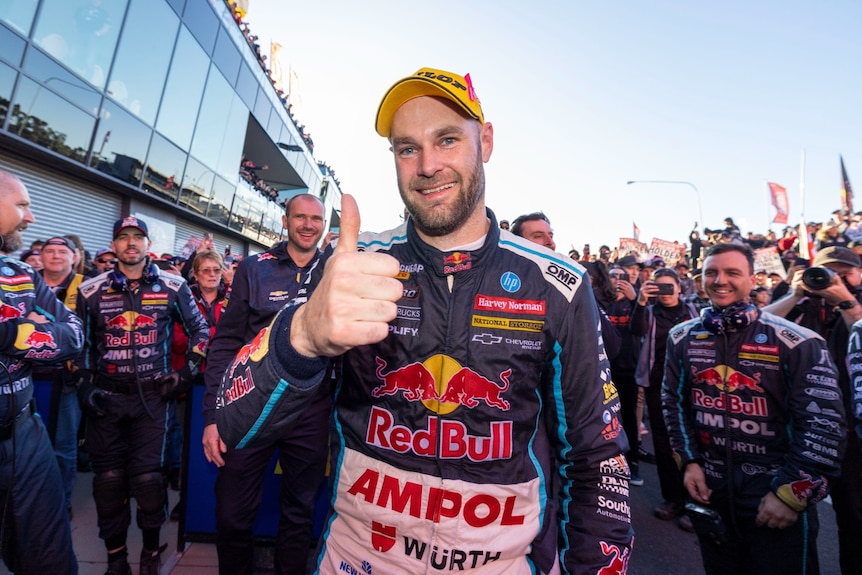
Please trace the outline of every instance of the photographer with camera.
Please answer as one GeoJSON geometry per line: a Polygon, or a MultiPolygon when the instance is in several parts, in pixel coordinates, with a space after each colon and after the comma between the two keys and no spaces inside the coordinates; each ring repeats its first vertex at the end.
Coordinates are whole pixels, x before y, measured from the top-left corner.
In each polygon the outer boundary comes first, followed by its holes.
{"type": "Polygon", "coordinates": [[[698,316],[698,311],[692,303],[681,301],[679,276],[672,268],[659,268],[654,271],[650,279],[643,283],[638,293],[631,320],[631,331],[633,336],[640,337],[640,349],[635,376],[637,384],[643,387],[652,434],[657,468],[663,501],[653,509],[653,514],[659,519],[669,521],[679,517],[679,527],[687,531],[692,531],[691,522],[684,512],[685,492],[680,471],[674,461],[668,434],[662,415],[661,388],[664,371],[665,352],[669,334],[676,325],[698,316]]]}
{"type": "Polygon", "coordinates": [[[838,474],[845,444],[843,404],[837,389],[837,371],[823,339],[814,332],[763,311],[751,303],[749,295],[755,284],[753,254],[747,246],[730,243],[715,245],[706,254],[702,281],[713,306],[702,310],[700,317],[676,327],[668,339],[662,394],[664,416],[677,462],[684,473],[684,486],[693,501],[686,506],[699,540],[706,574],[755,573],[762,575],[819,574],[816,540],[819,526],[815,503],[825,497],[838,474]]]}
{"type": "MultiPolygon", "coordinates": [[[[797,270],[791,279],[788,294],[763,309],[787,318],[813,330],[824,338],[838,369],[838,384],[844,400],[845,412],[849,415],[853,413],[850,404],[853,395],[847,368],[847,352],[850,327],[862,317],[862,259],[851,249],[833,245],[819,251],[810,268],[797,270]]],[[[858,480],[862,475],[862,448],[856,434],[847,429],[847,451],[841,467],[841,477],[835,481],[832,490],[832,498],[838,527],[839,555],[842,574],[857,573],[862,561],[862,507],[862,486],[858,480]]]]}

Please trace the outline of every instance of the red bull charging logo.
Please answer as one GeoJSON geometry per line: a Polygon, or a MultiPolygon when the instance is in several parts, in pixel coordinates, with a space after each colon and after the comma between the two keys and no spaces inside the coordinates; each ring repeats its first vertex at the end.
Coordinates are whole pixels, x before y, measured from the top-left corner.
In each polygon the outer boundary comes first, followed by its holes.
{"type": "Polygon", "coordinates": [[[157,325],[155,315],[151,316],[143,315],[133,311],[126,311],[126,312],[108,319],[105,325],[107,329],[120,329],[126,331],[131,331],[140,328],[148,327],[153,328],[157,325]]]}
{"type": "Polygon", "coordinates": [[[53,334],[48,332],[37,331],[34,325],[29,323],[22,323],[18,328],[14,344],[17,349],[22,350],[37,349],[48,349],[52,350],[57,348],[53,334]]]}
{"type": "Polygon", "coordinates": [[[716,365],[699,371],[692,366],[692,378],[695,383],[704,383],[718,387],[721,390],[727,392],[734,392],[740,389],[745,389],[755,392],[761,393],[765,390],[759,385],[760,379],[760,374],[756,373],[751,376],[746,375],[726,365],[716,365]]]}
{"type": "Polygon", "coordinates": [[[24,304],[22,303],[17,307],[4,303],[0,302],[0,323],[19,318],[24,315],[24,304]]]}
{"type": "Polygon", "coordinates": [[[506,411],[510,410],[510,403],[501,396],[509,389],[509,378],[513,370],[507,369],[498,375],[500,383],[487,378],[468,367],[463,367],[451,357],[441,354],[437,354],[425,360],[387,371],[387,364],[382,358],[376,357],[377,367],[376,374],[383,384],[372,390],[371,395],[375,398],[402,393],[403,398],[409,401],[420,401],[430,410],[440,414],[450,413],[460,406],[474,408],[483,403],[487,406],[506,411]]]}

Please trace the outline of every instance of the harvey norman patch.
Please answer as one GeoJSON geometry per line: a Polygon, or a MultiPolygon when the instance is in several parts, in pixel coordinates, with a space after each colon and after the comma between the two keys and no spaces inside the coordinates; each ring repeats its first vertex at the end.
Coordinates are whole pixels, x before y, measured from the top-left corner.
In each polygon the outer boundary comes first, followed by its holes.
{"type": "Polygon", "coordinates": [[[751,344],[742,344],[738,355],[739,359],[746,359],[766,362],[779,363],[779,347],[775,345],[751,344]]]}
{"type": "Polygon", "coordinates": [[[544,315],[546,312],[546,302],[543,300],[523,300],[489,295],[477,294],[474,303],[474,309],[481,311],[487,311],[504,312],[520,314],[544,315]]]}

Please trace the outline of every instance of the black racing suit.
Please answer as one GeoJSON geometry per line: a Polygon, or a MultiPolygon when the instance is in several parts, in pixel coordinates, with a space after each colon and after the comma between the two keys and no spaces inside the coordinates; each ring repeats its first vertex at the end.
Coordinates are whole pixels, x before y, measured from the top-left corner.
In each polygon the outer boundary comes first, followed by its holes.
{"type": "MultiPolygon", "coordinates": [[[[216,536],[220,573],[227,575],[252,574],[254,566],[254,526],[262,501],[263,481],[272,456],[277,447],[282,471],[279,501],[266,503],[280,506],[280,517],[276,546],[276,574],[305,573],[305,562],[297,559],[307,557],[311,536],[315,495],[325,475],[326,451],[331,394],[327,386],[322,386],[295,410],[294,415],[301,418],[301,424],[288,432],[274,435],[269,443],[254,448],[235,449],[231,445],[223,456],[225,465],[219,469],[215,485],[216,501],[216,536]]],[[[285,241],[262,253],[241,261],[231,284],[227,306],[219,318],[208,356],[204,379],[206,386],[203,404],[204,425],[214,424],[216,396],[223,375],[240,349],[265,327],[285,304],[295,298],[311,267],[317,263],[319,255],[306,266],[299,267],[289,255],[285,241]]]]}
{"type": "Polygon", "coordinates": [[[46,428],[39,416],[34,416],[32,373],[34,365],[54,365],[77,356],[84,344],[80,319],[61,303],[31,266],[0,254],[0,361],[3,367],[0,371],[0,517],[4,518],[2,524],[2,557],[7,566],[16,573],[77,573],[77,564],[73,549],[60,472],[46,428]],[[49,320],[45,323],[38,323],[26,317],[33,312],[49,320]]]}
{"type": "Polygon", "coordinates": [[[756,320],[742,329],[717,335],[705,329],[699,317],[674,328],[668,338],[663,395],[664,414],[675,455],[682,469],[691,462],[700,464],[712,493],[710,502],[740,539],[725,548],[714,547],[701,537],[705,566],[719,564],[743,549],[749,566],[762,561],[762,573],[802,572],[804,560],[813,560],[815,565],[808,564],[809,573],[816,568],[816,510],[813,504],[825,497],[839,470],[845,446],[844,411],[836,367],[820,335],[777,316],[758,312],[756,320]],[[754,526],[760,500],[770,491],[800,515],[794,526],[779,530],[754,526]]]}
{"type": "MultiPolygon", "coordinates": [[[[336,393],[332,463],[334,472],[332,508],[317,561],[317,572],[426,573],[439,570],[523,574],[549,570],[558,551],[563,573],[625,572],[632,539],[628,493],[629,469],[622,454],[628,446],[618,418],[619,402],[600,340],[599,317],[586,272],[575,261],[499,229],[489,210],[490,228],[480,247],[443,253],[420,240],[410,220],[390,233],[360,235],[359,249],[390,254],[399,260],[404,291],[387,338],[376,344],[354,348],[343,355],[343,374],[336,393]],[[560,477],[551,479],[553,456],[560,477]]],[[[289,328],[296,306],[288,306],[237,359],[217,403],[218,429],[241,443],[252,444],[272,426],[289,418],[292,404],[328,374],[326,358],[302,358],[289,346],[289,328]]]]}
{"type": "MultiPolygon", "coordinates": [[[[86,439],[94,473],[93,488],[98,515],[99,535],[110,549],[122,547],[130,522],[129,496],[134,495],[138,505],[138,525],[145,530],[157,530],[165,522],[167,497],[164,475],[168,402],[161,392],[161,378],[171,372],[173,330],[177,322],[188,335],[187,367],[181,375],[190,382],[204,358],[209,340],[209,329],[195,302],[185,280],[171,273],[150,271],[140,280],[120,283],[113,280],[118,272],[102,274],[83,283],[79,288],[76,311],[83,321],[85,334],[84,351],[76,362],[79,378],[85,381],[92,377],[95,385],[106,392],[102,416],[88,415],[86,439]]],[[[149,270],[158,269],[148,264],[149,270]]]]}

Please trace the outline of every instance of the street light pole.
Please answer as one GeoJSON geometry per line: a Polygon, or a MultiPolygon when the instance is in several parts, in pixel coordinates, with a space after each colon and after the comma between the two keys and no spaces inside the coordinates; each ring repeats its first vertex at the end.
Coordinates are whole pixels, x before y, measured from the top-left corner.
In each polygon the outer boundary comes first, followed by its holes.
{"type": "Polygon", "coordinates": [[[695,191],[697,199],[699,212],[699,224],[702,228],[704,225],[701,198],[699,190],[694,184],[688,181],[679,181],[657,180],[632,180],[627,182],[628,185],[635,184],[678,184],[690,186],[695,191]]]}

